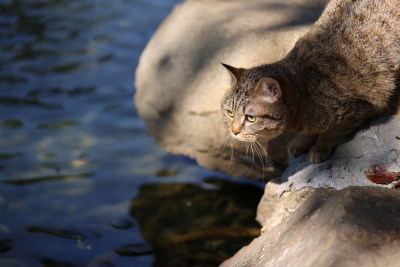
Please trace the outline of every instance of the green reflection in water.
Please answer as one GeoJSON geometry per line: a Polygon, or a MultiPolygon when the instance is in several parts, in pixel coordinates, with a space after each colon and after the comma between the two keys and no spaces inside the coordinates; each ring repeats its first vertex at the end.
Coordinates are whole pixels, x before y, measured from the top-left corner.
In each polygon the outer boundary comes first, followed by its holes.
{"type": "Polygon", "coordinates": [[[66,239],[79,240],[83,240],[89,238],[93,238],[97,239],[102,237],[103,236],[99,233],[97,232],[93,232],[89,234],[91,235],[85,234],[77,230],[61,229],[52,228],[48,227],[35,226],[31,226],[27,228],[27,231],[31,233],[38,233],[47,234],[55,236],[66,239]]]}
{"type": "Polygon", "coordinates": [[[28,78],[20,76],[17,75],[19,74],[15,74],[11,75],[4,75],[0,76],[0,83],[27,83],[29,81],[28,78]]]}
{"type": "Polygon", "coordinates": [[[218,179],[207,179],[207,183],[211,185],[211,189],[192,184],[149,184],[141,187],[137,198],[132,201],[130,213],[139,223],[144,239],[150,244],[151,248],[129,244],[117,248],[115,252],[124,256],[135,256],[154,252],[156,256],[154,266],[215,266],[231,256],[238,250],[260,234],[260,227],[254,220],[256,213],[255,208],[263,192],[259,187],[251,184],[240,184],[218,179]]]}
{"type": "Polygon", "coordinates": [[[58,130],[62,130],[66,129],[79,125],[79,123],[73,120],[64,120],[62,121],[52,122],[48,123],[44,123],[38,124],[37,128],[42,129],[58,130]]]}
{"type": "Polygon", "coordinates": [[[63,105],[62,104],[54,103],[56,104],[45,103],[37,99],[31,98],[27,98],[7,97],[0,97],[0,104],[11,106],[22,107],[27,106],[25,107],[31,106],[43,108],[48,109],[63,109],[63,105]]]}
{"type": "Polygon", "coordinates": [[[162,169],[164,170],[160,170],[156,172],[156,176],[160,177],[164,177],[173,176],[179,173],[179,171],[171,169],[162,169]]]}
{"type": "Polygon", "coordinates": [[[27,179],[20,179],[6,180],[0,181],[5,184],[21,186],[33,184],[41,182],[56,181],[66,181],[73,180],[90,178],[92,175],[91,173],[79,173],[81,174],[63,175],[55,175],[38,177],[27,179]]]}
{"type": "Polygon", "coordinates": [[[21,120],[17,119],[8,119],[4,121],[3,122],[0,127],[1,128],[19,128],[23,126],[23,122],[21,120]]]}
{"type": "Polygon", "coordinates": [[[81,64],[77,63],[73,62],[75,63],[69,63],[64,65],[58,66],[53,68],[53,71],[57,73],[58,72],[68,72],[73,71],[79,68],[81,64]]]}
{"type": "Polygon", "coordinates": [[[0,156],[0,160],[4,160],[11,159],[21,156],[21,153],[17,152],[13,153],[1,153],[0,156]]]}
{"type": "Polygon", "coordinates": [[[44,153],[40,155],[40,159],[43,160],[52,159],[57,157],[56,153],[48,152],[50,153],[44,153]]]}

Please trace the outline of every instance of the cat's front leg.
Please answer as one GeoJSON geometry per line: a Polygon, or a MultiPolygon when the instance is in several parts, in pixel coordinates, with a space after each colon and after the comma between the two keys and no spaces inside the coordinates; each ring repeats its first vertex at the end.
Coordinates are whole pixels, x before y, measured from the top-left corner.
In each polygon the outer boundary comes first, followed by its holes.
{"type": "Polygon", "coordinates": [[[334,149],[337,146],[329,146],[325,145],[323,146],[319,144],[317,144],[311,148],[308,154],[309,154],[310,161],[313,163],[320,163],[330,158],[333,153],[334,149]]]}
{"type": "Polygon", "coordinates": [[[289,142],[288,147],[288,151],[292,156],[296,157],[302,154],[306,154],[315,143],[317,139],[317,135],[297,135],[289,142]]]}
{"type": "Polygon", "coordinates": [[[342,140],[346,137],[346,133],[341,133],[337,131],[331,131],[319,134],[317,141],[315,145],[311,147],[308,154],[311,162],[314,163],[320,163],[330,158],[334,151],[337,145],[341,143],[342,140]]]}

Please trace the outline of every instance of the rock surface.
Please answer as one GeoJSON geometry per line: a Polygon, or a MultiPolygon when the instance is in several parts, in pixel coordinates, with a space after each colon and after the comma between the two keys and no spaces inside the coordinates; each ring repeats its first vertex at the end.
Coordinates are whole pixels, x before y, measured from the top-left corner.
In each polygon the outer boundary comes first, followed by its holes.
{"type": "Polygon", "coordinates": [[[263,227],[261,236],[240,251],[232,258],[225,262],[223,266],[367,266],[398,266],[398,260],[389,255],[400,255],[400,226],[398,225],[400,216],[400,191],[388,188],[391,185],[380,185],[372,183],[364,175],[371,165],[378,163],[384,166],[390,171],[400,172],[400,116],[391,116],[375,121],[368,127],[359,131],[349,140],[338,147],[331,159],[321,164],[311,164],[306,156],[290,159],[290,164],[282,177],[282,181],[268,183],[263,196],[258,207],[257,220],[263,227]]]}
{"type": "Polygon", "coordinates": [[[328,160],[319,164],[311,164],[307,156],[304,155],[298,158],[291,158],[289,167],[284,173],[281,178],[282,182],[279,186],[278,190],[278,194],[289,191],[291,187],[296,191],[302,188],[307,187],[320,188],[318,187],[334,188],[339,190],[351,186],[370,186],[377,185],[366,179],[365,173],[372,164],[381,164],[390,171],[400,171],[400,116],[392,116],[379,119],[369,126],[359,131],[347,141],[338,146],[332,157],[328,160]]]}
{"type": "Polygon", "coordinates": [[[211,169],[228,173],[232,175],[257,179],[277,177],[287,165],[286,149],[282,149],[289,139],[282,136],[277,143],[268,144],[267,140],[260,140],[275,164],[275,168],[269,163],[264,172],[257,155],[254,161],[251,155],[246,157],[245,147],[236,142],[233,146],[225,140],[228,135],[220,111],[220,101],[226,90],[230,88],[231,78],[220,62],[239,67],[249,67],[279,60],[284,57],[293,46],[297,39],[309,29],[309,25],[318,18],[324,5],[321,0],[253,0],[249,1],[237,0],[228,1],[212,0],[187,1],[177,6],[172,13],[162,24],[148,44],[141,57],[136,73],[136,87],[135,104],[139,114],[147,125],[149,133],[155,137],[155,142],[169,152],[186,155],[196,159],[199,164],[211,169]]]}
{"type": "Polygon", "coordinates": [[[241,249],[235,256],[224,262],[222,266],[344,266],[399,266],[398,256],[400,249],[400,192],[392,189],[372,187],[349,187],[339,191],[334,189],[320,188],[314,191],[299,208],[275,227],[265,232],[248,246],[241,249]]]}

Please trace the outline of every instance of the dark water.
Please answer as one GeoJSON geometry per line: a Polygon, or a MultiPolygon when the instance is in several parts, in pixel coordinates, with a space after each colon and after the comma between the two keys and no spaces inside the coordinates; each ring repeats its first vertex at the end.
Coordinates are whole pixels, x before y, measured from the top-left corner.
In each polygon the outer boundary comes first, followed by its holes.
{"type": "Polygon", "coordinates": [[[193,160],[168,154],[154,146],[135,110],[132,99],[134,92],[134,73],[141,51],[159,24],[179,1],[169,0],[93,0],[79,1],[57,0],[1,0],[0,5],[0,266],[215,266],[251,240],[258,232],[258,225],[254,222],[255,209],[262,192],[262,185],[239,180],[198,167],[193,160]]]}

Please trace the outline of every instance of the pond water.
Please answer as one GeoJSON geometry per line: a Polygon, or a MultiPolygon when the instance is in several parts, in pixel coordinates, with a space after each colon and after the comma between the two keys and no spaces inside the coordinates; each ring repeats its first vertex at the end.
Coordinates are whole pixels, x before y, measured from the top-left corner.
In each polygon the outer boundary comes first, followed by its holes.
{"type": "Polygon", "coordinates": [[[254,221],[256,206],[262,194],[263,185],[206,170],[187,158],[169,154],[154,146],[135,110],[132,99],[134,92],[134,73],[141,52],[157,27],[179,1],[169,0],[93,0],[79,1],[57,0],[2,0],[0,6],[0,266],[215,266],[232,255],[259,233],[259,225],[254,221]]]}

